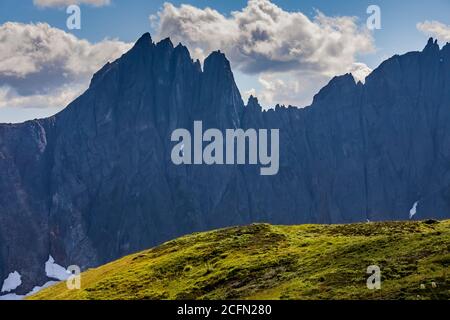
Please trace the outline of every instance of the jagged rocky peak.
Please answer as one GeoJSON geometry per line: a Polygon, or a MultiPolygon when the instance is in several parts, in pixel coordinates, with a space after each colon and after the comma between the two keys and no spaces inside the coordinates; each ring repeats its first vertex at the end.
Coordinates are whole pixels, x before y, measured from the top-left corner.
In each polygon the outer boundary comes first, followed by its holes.
{"type": "Polygon", "coordinates": [[[238,88],[235,82],[234,77],[229,60],[226,57],[220,50],[212,52],[204,61],[203,74],[204,83],[209,85],[211,89],[217,89],[229,95],[230,103],[239,105],[239,107],[243,107],[244,105],[238,88]]]}
{"type": "Polygon", "coordinates": [[[131,64],[141,64],[143,60],[148,59],[155,46],[150,34],[147,32],[142,35],[135,43],[133,47],[119,58],[113,62],[108,61],[101,69],[94,74],[91,80],[90,87],[92,87],[103,81],[106,75],[113,69],[118,68],[120,64],[127,64],[127,68],[129,68],[131,64]]]}
{"type": "Polygon", "coordinates": [[[439,48],[438,40],[431,37],[430,37],[423,51],[425,52],[430,51],[440,51],[440,46],[439,48]]]}
{"type": "Polygon", "coordinates": [[[207,78],[232,80],[234,83],[234,78],[229,61],[224,54],[219,50],[211,53],[205,60],[202,68],[201,62],[197,59],[194,61],[191,56],[189,49],[180,42],[175,48],[172,41],[169,37],[154,43],[150,33],[146,32],[139,38],[131,49],[114,62],[107,62],[99,71],[95,73],[91,81],[91,87],[103,80],[105,75],[115,68],[123,68],[123,72],[127,70],[142,70],[138,72],[145,72],[146,68],[142,68],[148,61],[151,65],[151,60],[155,58],[154,66],[161,72],[169,72],[171,68],[170,65],[174,64],[178,66],[183,65],[193,65],[196,72],[204,73],[207,78]]]}
{"type": "Polygon", "coordinates": [[[333,99],[337,99],[343,95],[351,93],[356,89],[361,87],[361,85],[356,83],[354,78],[350,72],[340,76],[336,76],[331,79],[327,85],[323,88],[314,96],[313,101],[313,105],[320,102],[329,101],[333,99]]]}
{"type": "MultiPolygon", "coordinates": [[[[144,34],[130,51],[117,60],[107,64],[94,76],[90,90],[63,111],[64,116],[12,126],[0,125],[0,207],[0,282],[16,270],[22,275],[24,290],[45,283],[44,264],[51,254],[61,266],[76,264],[84,268],[93,267],[119,257],[195,231],[262,221],[279,224],[328,223],[409,219],[411,207],[417,202],[415,219],[450,218],[449,185],[450,80],[449,45],[445,45],[437,55],[414,52],[391,58],[372,73],[363,85],[357,85],[351,74],[335,77],[317,94],[311,107],[289,111],[279,106],[265,113],[256,111],[260,104],[254,96],[249,98],[246,109],[234,80],[229,62],[223,53],[215,51],[205,61],[203,73],[199,61],[192,62],[187,49],[166,39],[155,44],[149,34],[144,34]],[[186,128],[196,120],[203,120],[206,127],[224,130],[233,128],[280,129],[280,168],[278,176],[262,178],[251,166],[175,166],[170,160],[171,141],[170,134],[173,128],[186,128]],[[27,236],[18,242],[17,235],[27,236]]],[[[438,43],[431,39],[425,51],[435,52],[438,43]]]]}
{"type": "Polygon", "coordinates": [[[180,42],[175,48],[175,52],[180,52],[178,53],[187,54],[190,58],[190,53],[186,46],[185,46],[180,42]]]}
{"type": "Polygon", "coordinates": [[[204,72],[206,73],[211,71],[212,70],[217,71],[221,71],[227,73],[232,73],[230,63],[228,59],[226,58],[225,54],[219,50],[213,52],[205,59],[204,64],[204,72]]]}
{"type": "Polygon", "coordinates": [[[173,43],[169,37],[168,37],[164,39],[163,39],[156,44],[156,46],[158,49],[165,50],[170,50],[174,49],[173,43]]]}
{"type": "Polygon", "coordinates": [[[450,42],[447,42],[443,47],[441,50],[444,54],[445,55],[449,55],[450,53],[450,42]]]}
{"type": "Polygon", "coordinates": [[[331,79],[329,83],[329,86],[333,86],[348,85],[353,86],[357,83],[356,82],[352,74],[351,73],[347,73],[345,74],[340,76],[336,76],[331,79]]]}
{"type": "MultiPolygon", "coordinates": [[[[195,63],[192,59],[189,51],[188,48],[180,43],[174,48],[173,54],[174,56],[174,58],[178,64],[182,63],[186,63],[189,62],[189,64],[193,64],[195,65],[195,63]]],[[[200,69],[196,66],[194,67],[198,70],[201,70],[201,66],[200,69]]]]}
{"type": "Polygon", "coordinates": [[[149,32],[146,32],[137,40],[134,46],[135,47],[153,46],[154,44],[151,36],[149,32]]]}
{"type": "Polygon", "coordinates": [[[145,56],[154,51],[155,47],[157,47],[157,44],[155,44],[150,34],[148,32],[144,34],[137,40],[132,48],[121,57],[129,57],[132,59],[136,59],[136,56],[145,56]]]}
{"type": "Polygon", "coordinates": [[[253,96],[254,95],[250,95],[249,99],[248,97],[247,108],[254,109],[261,109],[261,105],[259,103],[258,98],[253,96]]]}
{"type": "Polygon", "coordinates": [[[202,72],[202,67],[201,63],[199,59],[196,59],[195,64],[194,62],[197,71],[202,72]]]}

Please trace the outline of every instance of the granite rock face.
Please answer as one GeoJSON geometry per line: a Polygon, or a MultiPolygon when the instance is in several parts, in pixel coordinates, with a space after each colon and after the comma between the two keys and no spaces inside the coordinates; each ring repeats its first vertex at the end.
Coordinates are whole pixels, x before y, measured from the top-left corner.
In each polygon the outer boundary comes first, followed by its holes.
{"type": "Polygon", "coordinates": [[[0,127],[0,283],[10,272],[19,271],[24,282],[17,292],[22,293],[46,281],[44,263],[51,254],[60,265],[78,265],[83,268],[95,266],[187,233],[226,226],[262,222],[281,224],[324,223],[345,223],[370,220],[406,220],[413,205],[418,202],[414,219],[450,218],[450,44],[441,48],[431,39],[423,51],[393,57],[381,64],[366,80],[366,84],[356,83],[350,74],[336,77],[316,95],[312,105],[302,109],[277,106],[274,110],[262,111],[257,99],[251,97],[246,106],[235,83],[229,62],[221,52],[214,52],[205,60],[203,68],[198,61],[193,61],[183,45],[174,46],[169,39],[154,44],[149,34],[145,34],[130,51],[114,62],[106,65],[94,75],[89,89],[60,113],[50,118],[0,127]],[[194,120],[202,120],[204,128],[257,128],[280,128],[280,171],[276,176],[260,176],[258,166],[176,166],[170,161],[172,131],[177,128],[192,129],[194,120]]]}

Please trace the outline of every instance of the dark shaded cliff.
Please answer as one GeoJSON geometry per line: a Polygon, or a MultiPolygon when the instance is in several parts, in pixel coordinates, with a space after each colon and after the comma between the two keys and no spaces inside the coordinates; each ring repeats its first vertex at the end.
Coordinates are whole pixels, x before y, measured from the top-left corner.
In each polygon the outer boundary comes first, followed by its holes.
{"type": "Polygon", "coordinates": [[[214,52],[205,61],[203,66],[192,60],[187,49],[181,45],[174,47],[169,39],[154,44],[146,33],[130,51],[113,63],[109,63],[94,75],[89,89],[55,117],[13,125],[0,125],[0,280],[16,269],[22,276],[23,283],[18,292],[27,292],[32,285],[45,283],[44,264],[50,254],[62,265],[76,264],[84,268],[101,264],[183,234],[225,226],[262,222],[278,224],[325,223],[409,219],[409,210],[418,202],[415,219],[450,217],[450,44],[441,48],[431,39],[422,52],[413,52],[387,60],[368,77],[365,84],[356,83],[349,74],[335,78],[315,96],[313,104],[305,109],[279,107],[263,113],[256,99],[251,97],[246,107],[235,84],[229,62],[221,52],[214,52]],[[170,133],[177,128],[192,128],[194,120],[202,120],[204,128],[280,128],[280,170],[277,176],[259,176],[259,166],[174,166],[170,159],[170,133]]]}

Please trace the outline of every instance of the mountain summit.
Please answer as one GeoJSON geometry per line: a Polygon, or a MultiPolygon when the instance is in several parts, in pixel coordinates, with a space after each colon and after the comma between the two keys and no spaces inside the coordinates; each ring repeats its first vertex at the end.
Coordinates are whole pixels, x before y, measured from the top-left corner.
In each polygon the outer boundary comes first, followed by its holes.
{"type": "Polygon", "coordinates": [[[169,38],[155,44],[149,34],[144,34],[130,51],[114,62],[107,64],[93,76],[89,89],[60,113],[50,118],[0,126],[0,280],[15,270],[22,276],[22,283],[17,292],[28,292],[33,285],[47,282],[44,266],[50,255],[61,265],[78,265],[84,269],[101,264],[187,233],[226,226],[263,222],[279,224],[326,223],[345,223],[361,221],[406,220],[412,207],[417,203],[415,219],[450,217],[450,45],[440,49],[432,39],[423,50],[389,58],[368,76],[364,85],[355,83],[351,75],[338,76],[317,94],[312,105],[302,109],[292,107],[263,111],[254,97],[245,106],[235,82],[229,63],[224,54],[215,51],[206,59],[202,70],[200,63],[191,59],[188,49],[181,45],[174,47],[169,38]],[[280,129],[280,169],[277,176],[261,177],[257,168],[250,166],[174,166],[170,160],[170,133],[177,128],[192,128],[194,120],[202,120],[205,128],[255,128],[280,129]]]}

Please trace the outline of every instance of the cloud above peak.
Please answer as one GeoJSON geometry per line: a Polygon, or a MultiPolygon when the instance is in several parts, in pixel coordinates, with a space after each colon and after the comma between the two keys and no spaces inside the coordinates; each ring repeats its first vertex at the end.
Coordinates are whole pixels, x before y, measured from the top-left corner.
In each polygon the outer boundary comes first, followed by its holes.
{"type": "Polygon", "coordinates": [[[75,4],[75,5],[86,4],[98,7],[103,6],[109,5],[111,1],[109,0],[33,0],[34,4],[40,7],[63,7],[75,4]]]}
{"type": "Polygon", "coordinates": [[[372,35],[365,25],[359,25],[357,18],[345,16],[330,17],[318,11],[312,19],[301,12],[288,12],[268,0],[249,0],[246,7],[227,16],[211,8],[200,8],[184,4],[178,6],[168,3],[155,15],[150,16],[150,21],[157,31],[157,39],[169,37],[175,42],[181,42],[189,47],[195,58],[203,59],[209,52],[219,49],[226,53],[234,68],[247,75],[258,75],[260,86],[266,92],[260,96],[272,97],[268,99],[260,98],[263,103],[272,103],[274,99],[281,98],[280,103],[292,102],[305,103],[308,99],[295,99],[295,91],[301,96],[313,96],[321,87],[309,85],[309,80],[322,85],[333,76],[349,72],[356,68],[359,74],[368,67],[357,61],[359,55],[374,52],[375,48],[372,35]],[[286,92],[278,95],[282,88],[286,88],[286,92]],[[286,99],[289,95],[294,99],[286,99]]]}
{"type": "Polygon", "coordinates": [[[0,107],[32,107],[36,108],[57,107],[63,107],[86,88],[93,74],[107,62],[116,59],[131,47],[131,45],[120,41],[106,39],[97,43],[90,43],[64,31],[50,26],[46,23],[30,24],[8,22],[0,26],[0,79],[0,107]]]}
{"type": "MultiPolygon", "coordinates": [[[[319,11],[312,20],[300,12],[289,12],[285,11],[268,0],[250,0],[245,8],[240,11],[234,11],[228,18],[212,8],[200,9],[191,5],[182,5],[178,7],[166,2],[163,8],[158,14],[159,22],[157,30],[159,38],[171,37],[175,42],[179,41],[188,45],[193,52],[206,54],[217,49],[224,51],[237,68],[248,74],[254,74],[267,71],[274,72],[281,72],[294,69],[314,71],[329,75],[343,72],[354,63],[357,55],[373,52],[374,48],[372,34],[364,27],[358,26],[356,17],[328,17],[319,11]]],[[[155,15],[150,18],[155,23],[155,15]]]]}
{"type": "Polygon", "coordinates": [[[444,42],[450,42],[450,26],[437,21],[425,21],[417,24],[417,29],[426,35],[437,39],[444,42]]]}

